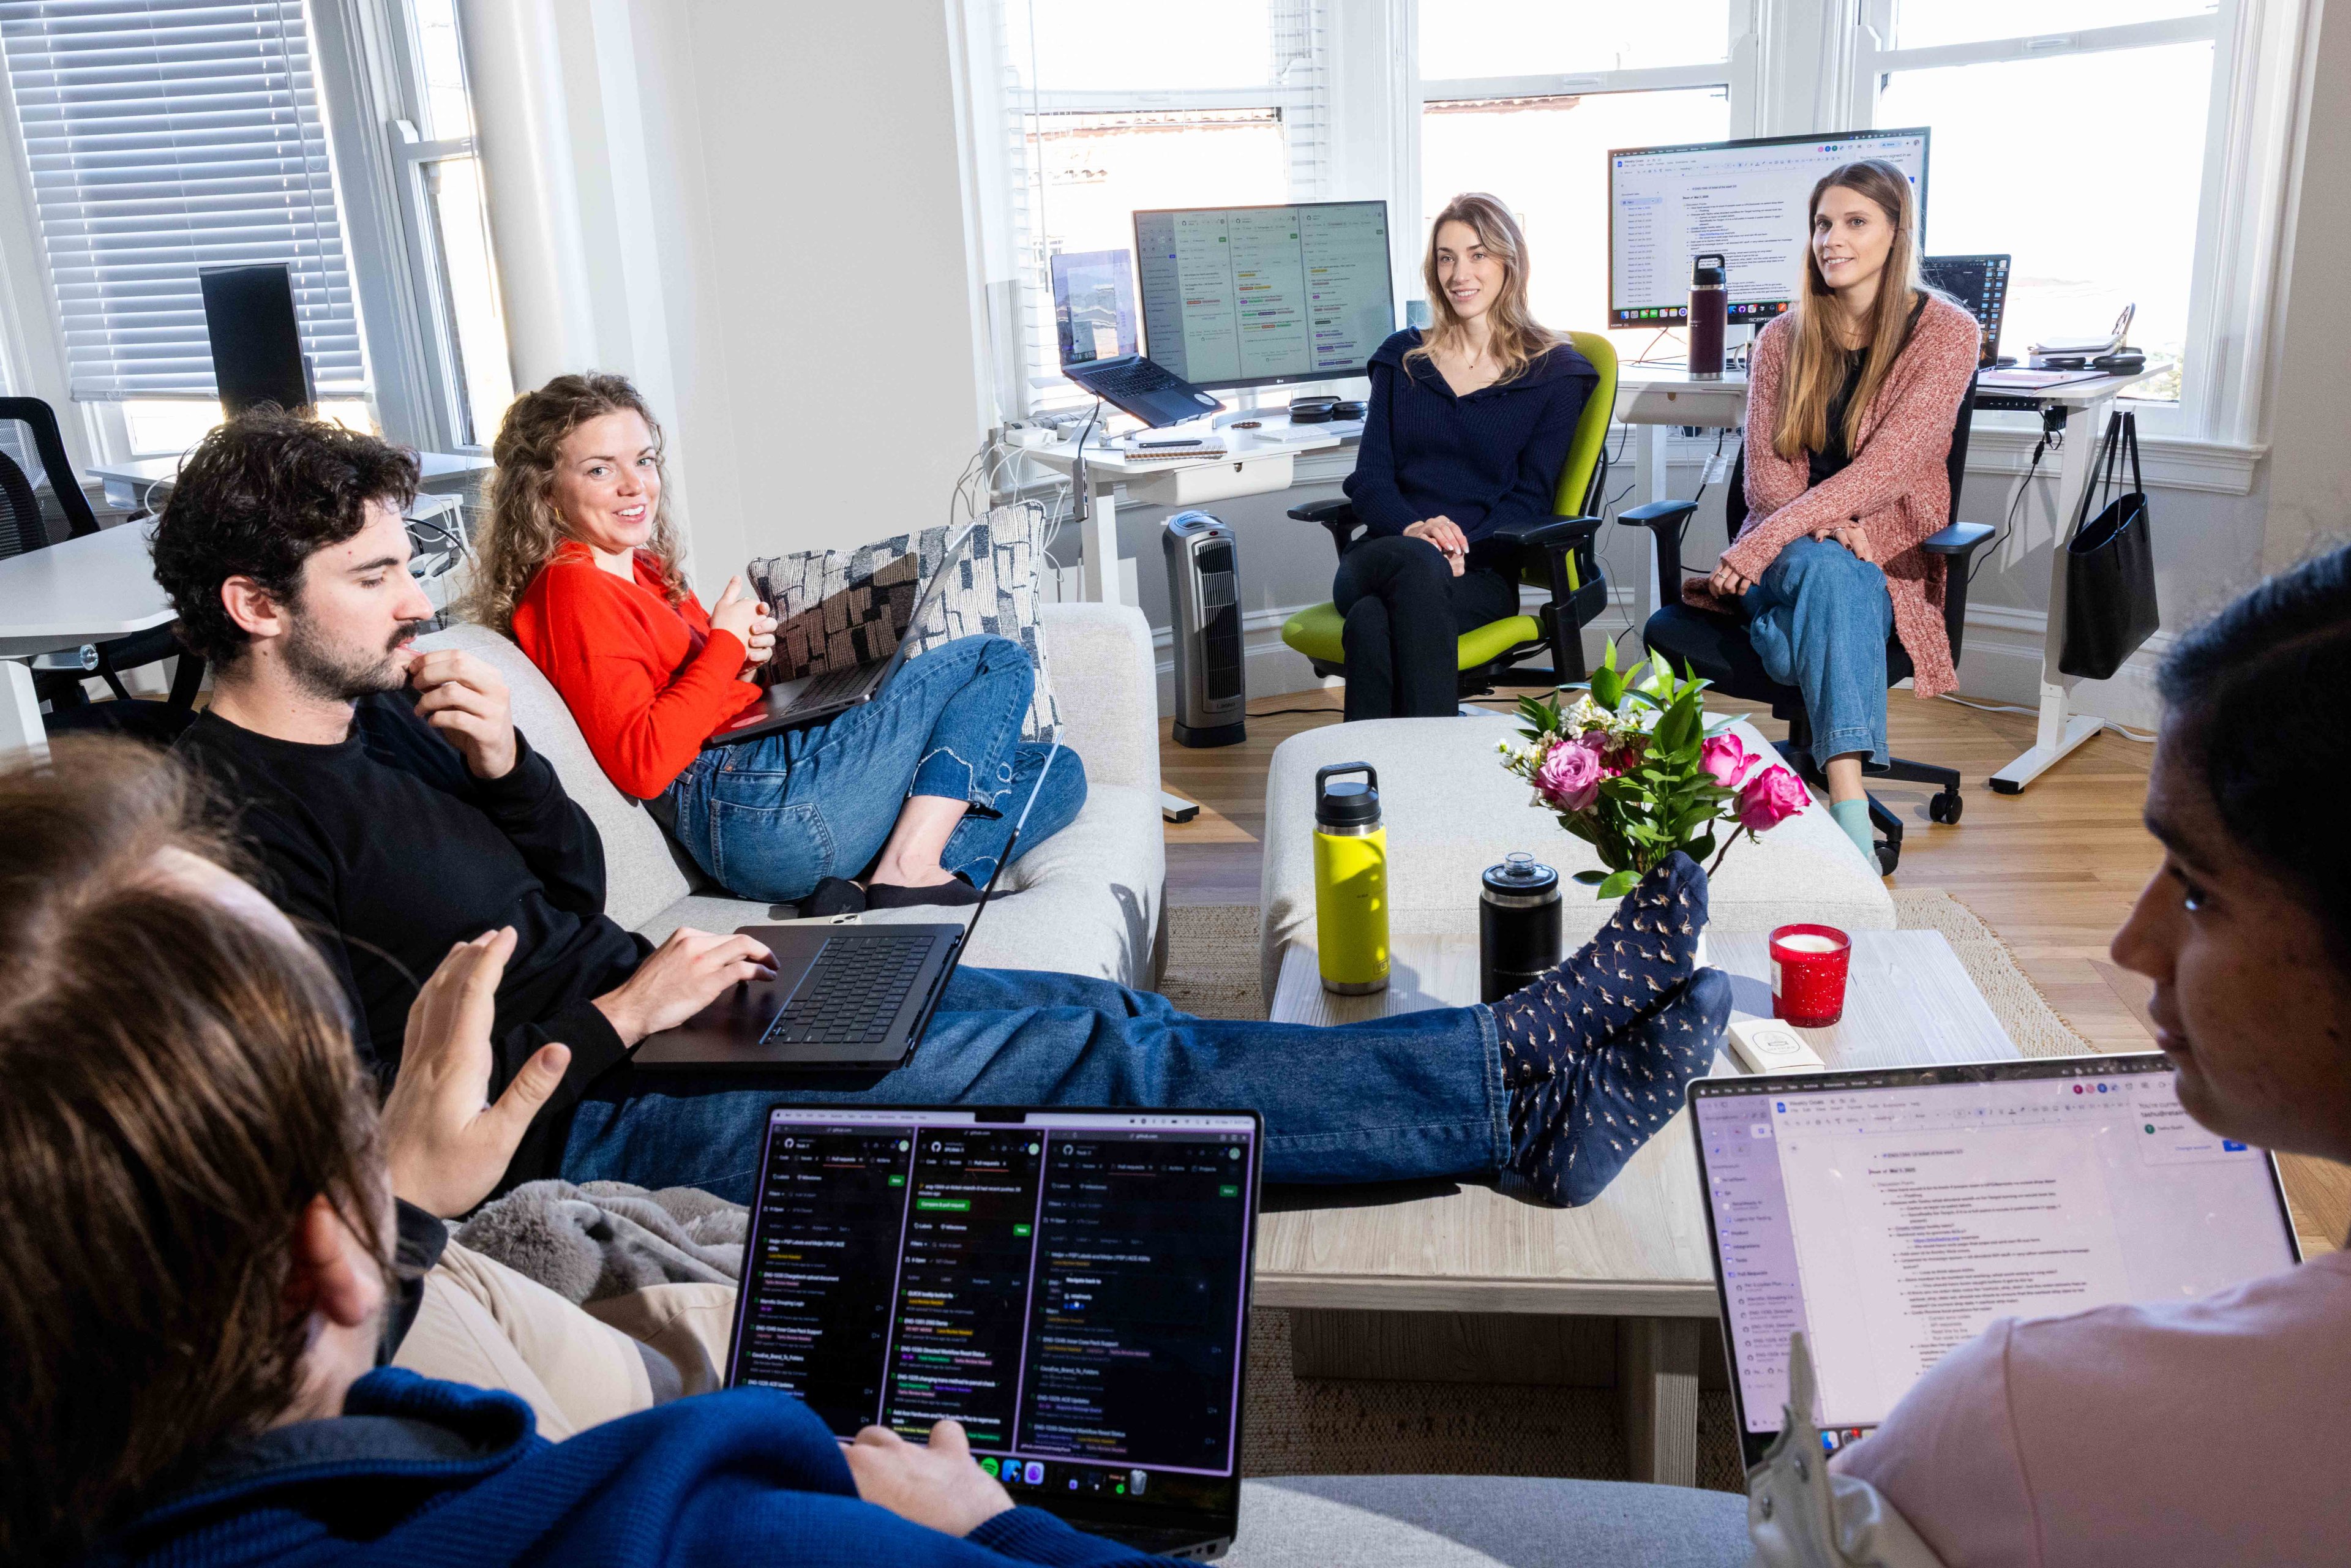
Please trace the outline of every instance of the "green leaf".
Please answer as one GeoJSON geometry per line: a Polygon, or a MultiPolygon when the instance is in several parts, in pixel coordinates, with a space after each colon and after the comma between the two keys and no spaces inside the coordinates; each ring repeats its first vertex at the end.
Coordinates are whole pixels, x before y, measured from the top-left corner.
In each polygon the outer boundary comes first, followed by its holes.
{"type": "Polygon", "coordinates": [[[1605,663],[1602,668],[1593,673],[1591,687],[1594,702],[1607,711],[1615,712],[1625,694],[1625,683],[1623,677],[1605,663]]]}
{"type": "Polygon", "coordinates": [[[1718,846],[1714,833],[1709,832],[1689,842],[1686,847],[1686,852],[1703,864],[1715,853],[1718,846]]]}
{"type": "Polygon", "coordinates": [[[1597,897],[1603,900],[1621,898],[1639,884],[1641,873],[1632,869],[1614,873],[1598,884],[1596,891],[1597,897]]]}
{"type": "Polygon", "coordinates": [[[1573,880],[1580,883],[1595,886],[1604,882],[1609,873],[1600,870],[1587,870],[1574,873],[1573,880]]]}

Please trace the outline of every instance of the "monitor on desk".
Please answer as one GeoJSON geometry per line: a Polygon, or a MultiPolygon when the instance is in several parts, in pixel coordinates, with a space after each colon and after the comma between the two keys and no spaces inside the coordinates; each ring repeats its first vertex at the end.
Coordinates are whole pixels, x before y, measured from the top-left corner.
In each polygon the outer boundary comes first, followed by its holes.
{"type": "Polygon", "coordinates": [[[232,418],[256,406],[271,402],[290,413],[315,405],[308,362],[301,349],[297,305],[288,265],[276,264],[200,267],[199,277],[218,393],[225,413],[232,418]]]}
{"type": "Polygon", "coordinates": [[[1371,355],[1395,329],[1386,204],[1383,200],[1227,208],[1137,211],[1133,217],[1140,269],[1144,350],[1149,358],[1186,382],[1213,389],[1265,386],[1365,374],[1371,355]]]}
{"type": "Polygon", "coordinates": [[[1729,322],[1757,325],[1789,309],[1800,283],[1807,243],[1807,209],[1812,188],[1823,175],[1845,163],[1876,157],[1891,163],[1910,178],[1924,246],[1929,131],[1913,128],[1611,151],[1609,154],[1610,328],[1679,325],[1687,321],[1692,256],[1717,252],[1728,258],[1729,322]]]}
{"type": "Polygon", "coordinates": [[[1923,257],[1920,266],[1922,282],[1950,296],[1978,319],[1982,334],[1979,367],[1989,370],[1997,364],[2011,257],[2004,254],[1923,257]]]}

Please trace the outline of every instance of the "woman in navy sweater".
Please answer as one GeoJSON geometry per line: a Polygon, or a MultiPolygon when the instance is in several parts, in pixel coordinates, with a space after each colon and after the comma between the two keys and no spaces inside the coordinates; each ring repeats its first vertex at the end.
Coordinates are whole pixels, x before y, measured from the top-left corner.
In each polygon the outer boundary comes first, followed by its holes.
{"type": "Polygon", "coordinates": [[[1505,523],[1552,516],[1558,474],[1598,374],[1586,360],[1532,319],[1527,306],[1528,252],[1519,225],[1497,197],[1473,192],[1454,197],[1434,223],[1423,272],[1435,324],[1393,335],[1371,358],[1372,394],[1356,467],[1343,487],[1368,531],[1340,562],[1332,596],[1345,621],[1346,719],[1449,716],[1457,710],[1456,638],[1472,628],[1518,613],[1517,580],[1493,535],[1505,523]]]}

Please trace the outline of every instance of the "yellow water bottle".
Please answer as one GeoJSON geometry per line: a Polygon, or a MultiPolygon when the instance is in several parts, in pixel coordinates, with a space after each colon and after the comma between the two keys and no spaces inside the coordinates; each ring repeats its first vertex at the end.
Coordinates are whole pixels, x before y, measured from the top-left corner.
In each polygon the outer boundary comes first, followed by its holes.
{"type": "Polygon", "coordinates": [[[1379,803],[1376,771],[1366,762],[1354,762],[1321,768],[1316,774],[1314,861],[1320,976],[1324,989],[1337,994],[1360,995],[1383,991],[1389,982],[1390,958],[1385,838],[1379,803]],[[1366,779],[1332,783],[1333,776],[1361,772],[1366,779]]]}

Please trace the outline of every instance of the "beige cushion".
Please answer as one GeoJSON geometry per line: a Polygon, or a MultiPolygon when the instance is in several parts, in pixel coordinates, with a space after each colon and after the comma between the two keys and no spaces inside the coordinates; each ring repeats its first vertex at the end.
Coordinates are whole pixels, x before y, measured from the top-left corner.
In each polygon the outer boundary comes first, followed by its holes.
{"type": "MultiPolygon", "coordinates": [[[[1100,977],[1146,988],[1156,982],[1165,866],[1160,814],[1155,667],[1149,626],[1133,607],[1095,604],[1044,605],[1038,619],[1052,638],[1064,743],[1084,761],[1089,799],[1073,822],[1008,867],[964,961],[983,967],[1043,969],[1100,977]]],[[[791,917],[792,906],[735,899],[703,875],[638,804],[610,785],[555,689],[514,644],[479,626],[459,625],[419,640],[422,646],[464,648],[493,664],[508,684],[516,726],[556,768],[568,792],[588,811],[603,840],[607,867],[606,913],[656,943],[682,925],[716,932],[791,917]]],[[[957,917],[942,909],[917,909],[877,913],[875,922],[933,922],[957,917]]]]}
{"type": "MultiPolygon", "coordinates": [[[[1312,809],[1315,770],[1331,763],[1367,760],[1378,770],[1388,847],[1391,930],[1405,934],[1476,934],[1479,874],[1511,850],[1526,850],[1566,876],[1601,865],[1592,847],[1561,830],[1551,814],[1530,804],[1529,786],[1501,768],[1497,742],[1517,737],[1517,722],[1498,714],[1473,717],[1394,719],[1327,726],[1296,735],[1277,747],[1269,770],[1260,921],[1264,993],[1272,996],[1283,945],[1313,941],[1312,809]]],[[[1709,924],[1722,932],[1752,932],[1793,921],[1818,921],[1853,931],[1895,928],[1893,902],[1882,881],[1822,806],[1816,804],[1751,842],[1737,842],[1709,888],[1709,924]]],[[[1572,882],[1564,888],[1564,930],[1572,946],[1590,937],[1613,908],[1572,882]]],[[[1751,751],[1770,752],[1769,743],[1743,719],[1735,729],[1751,751]]]]}

